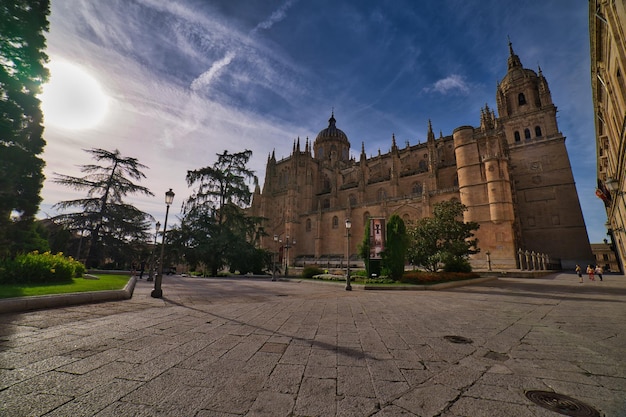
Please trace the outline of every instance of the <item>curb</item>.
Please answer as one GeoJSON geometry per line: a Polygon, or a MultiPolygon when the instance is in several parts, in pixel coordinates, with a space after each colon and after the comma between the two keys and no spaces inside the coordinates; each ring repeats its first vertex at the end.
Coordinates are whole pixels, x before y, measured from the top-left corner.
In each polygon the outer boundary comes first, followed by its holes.
{"type": "Polygon", "coordinates": [[[115,301],[129,299],[132,297],[137,279],[133,276],[122,290],[113,290],[73,293],[58,295],[53,295],[22,297],[9,298],[0,300],[0,314],[6,313],[19,312],[49,308],[53,308],[108,301],[115,301]]]}
{"type": "MultiPolygon", "coordinates": [[[[351,283],[352,289],[355,290],[369,290],[400,291],[425,291],[440,290],[452,288],[498,280],[498,277],[482,277],[458,281],[445,282],[443,283],[428,285],[408,285],[404,286],[396,285],[368,285],[351,283]]],[[[345,285],[345,281],[309,280],[305,280],[297,278],[281,278],[278,280],[319,285],[345,285]]]]}

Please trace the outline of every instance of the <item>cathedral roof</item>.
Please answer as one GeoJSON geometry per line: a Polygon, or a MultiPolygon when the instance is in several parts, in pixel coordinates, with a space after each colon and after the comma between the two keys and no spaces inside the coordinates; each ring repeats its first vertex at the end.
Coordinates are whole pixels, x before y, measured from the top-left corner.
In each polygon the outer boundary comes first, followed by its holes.
{"type": "Polygon", "coordinates": [[[336,120],[334,117],[334,111],[329,120],[329,126],[319,132],[317,136],[315,141],[317,142],[331,140],[337,140],[344,141],[349,143],[347,136],[344,132],[336,127],[336,120]]]}

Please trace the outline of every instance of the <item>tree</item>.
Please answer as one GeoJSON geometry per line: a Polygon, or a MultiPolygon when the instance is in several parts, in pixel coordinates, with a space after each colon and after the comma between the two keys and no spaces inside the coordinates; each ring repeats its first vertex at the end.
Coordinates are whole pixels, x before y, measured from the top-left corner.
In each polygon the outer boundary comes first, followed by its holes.
{"type": "Polygon", "coordinates": [[[260,219],[246,216],[244,207],[250,204],[252,193],[247,185],[250,180],[257,184],[257,177],[246,166],[253,153],[249,150],[231,154],[227,151],[217,155],[218,159],[212,167],[206,167],[188,172],[186,178],[188,185],[196,187],[193,193],[183,205],[183,213],[180,230],[180,244],[184,245],[187,262],[202,262],[210,268],[212,275],[217,275],[219,269],[228,264],[231,268],[239,267],[242,273],[249,272],[255,263],[247,264],[243,261],[256,259],[256,243],[261,232],[259,228],[260,219]]]}
{"type": "Polygon", "coordinates": [[[77,212],[58,215],[53,219],[74,231],[89,231],[90,237],[87,259],[87,267],[97,267],[105,255],[119,259],[120,257],[127,258],[128,248],[144,242],[150,237],[149,230],[152,216],[122,201],[128,195],[137,193],[150,196],[155,195],[145,187],[136,184],[131,181],[146,178],[142,171],[146,166],[139,163],[136,158],[122,156],[117,149],[113,152],[97,148],[86,150],[97,161],[105,161],[105,166],[92,164],[81,166],[81,171],[87,174],[82,177],[74,177],[55,173],[54,183],[65,185],[79,191],[87,190],[87,197],[79,199],[59,202],[54,206],[61,209],[76,208],[82,209],[77,212]]]}
{"type": "Polygon", "coordinates": [[[397,280],[401,278],[404,272],[408,240],[405,223],[396,213],[389,218],[386,229],[387,235],[385,247],[382,256],[383,274],[397,280]]]}
{"type": "Polygon", "coordinates": [[[365,226],[364,235],[362,242],[358,246],[358,254],[364,262],[367,276],[368,278],[370,275],[370,232],[370,223],[371,222],[367,221],[365,226]]]}
{"type": "Polygon", "coordinates": [[[34,220],[41,201],[40,193],[44,178],[43,172],[44,162],[39,156],[43,151],[45,144],[43,137],[43,116],[37,96],[49,75],[44,65],[49,60],[45,53],[46,41],[43,33],[48,31],[49,0],[13,0],[0,3],[0,256],[11,255],[34,244],[39,240],[34,227],[34,220]]]}
{"type": "Polygon", "coordinates": [[[422,266],[431,271],[437,271],[440,265],[444,263],[444,269],[452,271],[462,271],[471,269],[467,260],[468,255],[478,252],[477,246],[478,242],[473,232],[479,228],[479,224],[475,222],[465,222],[458,220],[468,208],[456,200],[451,200],[434,204],[432,217],[419,219],[415,226],[409,230],[410,242],[408,252],[409,261],[416,265],[422,266]]]}

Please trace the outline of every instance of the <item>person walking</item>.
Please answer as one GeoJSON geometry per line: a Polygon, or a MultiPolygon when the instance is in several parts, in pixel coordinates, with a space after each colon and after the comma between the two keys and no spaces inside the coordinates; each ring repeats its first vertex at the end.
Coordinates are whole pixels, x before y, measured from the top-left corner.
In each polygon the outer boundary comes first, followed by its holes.
{"type": "Polygon", "coordinates": [[[594,268],[590,265],[588,265],[586,271],[590,280],[593,281],[595,281],[594,272],[595,274],[595,268],[594,268]]]}
{"type": "Polygon", "coordinates": [[[597,275],[599,277],[600,281],[603,281],[603,275],[602,277],[603,272],[603,268],[599,265],[596,265],[595,271],[595,275],[597,275]]]}
{"type": "Polygon", "coordinates": [[[575,270],[577,274],[579,277],[579,283],[583,283],[582,270],[580,266],[580,265],[577,264],[575,270]]]}

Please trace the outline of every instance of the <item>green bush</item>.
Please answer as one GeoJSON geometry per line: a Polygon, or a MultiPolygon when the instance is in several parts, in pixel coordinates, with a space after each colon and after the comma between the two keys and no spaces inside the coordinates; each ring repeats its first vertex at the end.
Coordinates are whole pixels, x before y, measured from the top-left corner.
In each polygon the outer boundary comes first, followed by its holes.
{"type": "Polygon", "coordinates": [[[476,273],[446,272],[433,272],[411,271],[406,271],[400,281],[400,282],[410,284],[429,284],[462,280],[476,278],[480,277],[480,275],[476,273]]]}
{"type": "Polygon", "coordinates": [[[305,278],[312,278],[316,275],[319,275],[324,274],[324,270],[320,268],[313,266],[308,266],[303,269],[302,273],[302,277],[305,278]]]}
{"type": "Polygon", "coordinates": [[[70,282],[72,278],[82,276],[85,271],[84,265],[70,257],[68,258],[64,257],[62,253],[52,254],[50,252],[40,253],[36,251],[30,253],[17,255],[14,259],[6,259],[2,261],[0,268],[0,283],[59,283],[70,282]]]}

